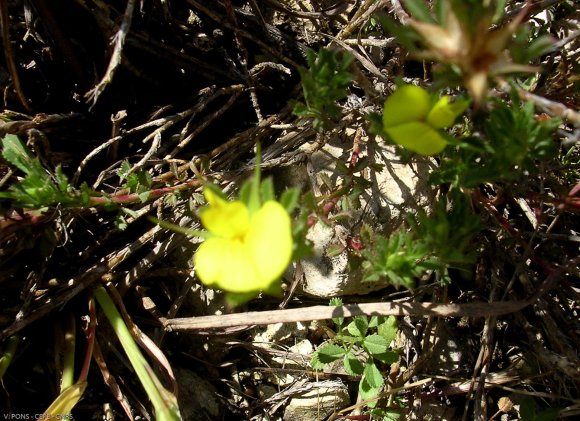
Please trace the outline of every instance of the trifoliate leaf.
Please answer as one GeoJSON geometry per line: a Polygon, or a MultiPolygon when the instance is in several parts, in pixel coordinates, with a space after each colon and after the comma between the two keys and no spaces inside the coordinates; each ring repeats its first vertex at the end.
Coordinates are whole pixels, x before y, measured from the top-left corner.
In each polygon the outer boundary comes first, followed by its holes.
{"type": "Polygon", "coordinates": [[[367,362],[364,368],[363,375],[365,380],[368,384],[370,386],[377,389],[381,387],[384,383],[384,379],[381,373],[375,364],[373,359],[371,357],[367,362]]]}
{"type": "Polygon", "coordinates": [[[386,364],[392,364],[396,363],[399,359],[399,355],[397,352],[391,351],[386,351],[383,353],[377,354],[373,354],[373,358],[374,358],[386,364]]]}
{"type": "Polygon", "coordinates": [[[348,352],[344,357],[343,362],[345,370],[347,374],[355,376],[356,375],[362,375],[364,370],[363,364],[351,353],[353,352],[348,352]]]}
{"type": "MultiPolygon", "coordinates": [[[[368,400],[373,398],[377,396],[381,388],[376,388],[370,385],[366,380],[363,375],[363,379],[359,383],[359,396],[361,400],[368,400]]],[[[368,408],[374,408],[378,402],[372,401],[367,403],[368,408]]]]}
{"type": "Polygon", "coordinates": [[[356,316],[353,320],[347,327],[349,333],[360,338],[362,338],[365,336],[368,329],[368,321],[366,317],[362,316],[356,316]]]}
{"type": "Polygon", "coordinates": [[[316,370],[322,370],[324,366],[340,358],[344,355],[346,351],[342,348],[334,344],[327,344],[322,347],[313,353],[311,359],[310,363],[312,368],[316,370]]]}
{"type": "Polygon", "coordinates": [[[389,345],[385,338],[377,334],[373,334],[364,338],[363,345],[368,352],[372,355],[385,353],[389,345]]]}
{"type": "Polygon", "coordinates": [[[379,335],[385,338],[386,342],[389,344],[395,339],[397,332],[397,319],[393,316],[389,316],[384,323],[380,324],[377,330],[379,335]]]}

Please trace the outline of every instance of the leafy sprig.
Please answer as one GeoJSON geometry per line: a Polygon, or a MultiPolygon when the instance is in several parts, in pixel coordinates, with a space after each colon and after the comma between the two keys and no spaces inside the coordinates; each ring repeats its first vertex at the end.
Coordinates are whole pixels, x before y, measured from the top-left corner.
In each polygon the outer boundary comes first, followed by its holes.
{"type": "Polygon", "coordinates": [[[8,191],[0,192],[0,198],[4,198],[12,201],[13,206],[36,209],[59,204],[65,206],[85,206],[89,204],[90,196],[90,189],[85,185],[79,190],[74,190],[59,165],[53,176],[43,167],[38,158],[34,157],[31,152],[20,140],[16,135],[8,134],[2,140],[2,155],[4,159],[24,173],[25,177],[10,186],[8,191]]]}
{"type": "Polygon", "coordinates": [[[346,90],[352,79],[352,75],[348,69],[353,60],[352,56],[345,53],[340,58],[337,52],[327,49],[321,49],[317,54],[312,50],[307,50],[308,69],[299,68],[304,94],[305,104],[300,102],[296,103],[294,109],[294,114],[306,118],[312,118],[314,127],[318,132],[327,127],[330,121],[338,119],[341,113],[341,109],[336,102],[345,98],[347,94],[346,90]]]}
{"type": "MultiPolygon", "coordinates": [[[[322,370],[326,365],[342,358],[345,371],[350,375],[362,377],[359,383],[359,394],[363,401],[377,396],[385,382],[379,364],[392,364],[398,361],[399,357],[398,353],[390,348],[391,342],[395,339],[397,332],[397,322],[395,317],[374,316],[369,319],[365,316],[356,316],[348,325],[344,326],[344,318],[333,318],[336,330],[336,334],[332,340],[313,353],[311,360],[311,366],[317,370],[322,370]]],[[[339,298],[333,298],[330,302],[330,306],[341,306],[343,301],[339,298]]],[[[368,404],[373,408],[375,403],[368,404]]]]}

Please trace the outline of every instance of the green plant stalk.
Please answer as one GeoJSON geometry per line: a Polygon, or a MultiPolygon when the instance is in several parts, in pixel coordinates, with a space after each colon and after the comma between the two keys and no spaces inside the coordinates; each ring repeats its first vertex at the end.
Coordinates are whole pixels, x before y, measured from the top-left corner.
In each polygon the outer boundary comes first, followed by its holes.
{"type": "Polygon", "coordinates": [[[76,325],[74,317],[72,313],[69,313],[66,322],[66,328],[64,336],[64,350],[63,369],[60,389],[61,393],[69,387],[73,385],[74,381],[75,355],[76,325]]]}
{"type": "Polygon", "coordinates": [[[162,391],[156,386],[161,384],[155,377],[153,371],[141,353],[126,325],[121,315],[110,297],[104,287],[100,286],[94,290],[95,297],[113,328],[126,354],[154,407],[157,420],[181,420],[177,407],[167,402],[162,395],[162,391]]]}
{"type": "Polygon", "coordinates": [[[7,341],[7,345],[5,350],[3,354],[0,358],[0,380],[2,379],[9,366],[10,365],[15,354],[17,348],[20,341],[20,335],[12,335],[7,341]]]}

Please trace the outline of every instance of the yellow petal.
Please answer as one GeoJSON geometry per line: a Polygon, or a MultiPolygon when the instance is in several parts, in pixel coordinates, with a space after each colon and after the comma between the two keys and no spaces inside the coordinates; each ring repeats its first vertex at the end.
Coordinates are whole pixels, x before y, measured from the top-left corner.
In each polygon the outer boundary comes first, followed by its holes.
{"type": "Polygon", "coordinates": [[[435,129],[424,123],[418,122],[413,122],[386,129],[387,132],[394,142],[414,152],[424,155],[433,155],[442,151],[445,147],[447,142],[435,129]]]}
{"type": "Polygon", "coordinates": [[[218,288],[229,292],[242,293],[257,291],[263,288],[263,283],[256,270],[255,264],[247,247],[243,242],[236,240],[230,240],[216,237],[207,240],[199,246],[194,258],[195,267],[198,278],[206,285],[214,288],[218,288]]]}
{"type": "Polygon", "coordinates": [[[449,96],[442,96],[432,108],[429,113],[426,120],[429,125],[434,128],[437,129],[449,127],[453,124],[456,118],[465,111],[469,104],[469,101],[459,101],[449,104],[449,96]]]}
{"type": "Polygon", "coordinates": [[[282,275],[291,260],[293,243],[290,217],[282,205],[274,201],[267,201],[252,217],[250,229],[246,238],[246,244],[256,264],[255,266],[262,284],[261,288],[263,289],[269,286],[282,275]]]}
{"type": "Polygon", "coordinates": [[[413,85],[406,85],[401,87],[396,91],[386,100],[383,113],[383,124],[385,129],[387,129],[401,124],[415,121],[421,121],[425,119],[428,113],[430,104],[429,95],[424,89],[413,85]]]}
{"type": "Polygon", "coordinates": [[[205,189],[204,187],[204,195],[208,204],[212,206],[220,206],[228,202],[222,198],[211,188],[206,187],[205,189]]]}
{"type": "Polygon", "coordinates": [[[194,263],[197,276],[203,283],[209,286],[213,286],[221,277],[223,270],[222,250],[228,245],[229,240],[215,237],[204,241],[198,248],[194,256],[194,263]]]}
{"type": "Polygon", "coordinates": [[[216,197],[209,201],[210,205],[201,210],[200,215],[201,222],[209,232],[217,236],[230,239],[235,238],[242,238],[247,232],[249,228],[249,223],[250,219],[248,210],[245,204],[239,201],[227,202],[212,193],[211,194],[216,197]]]}

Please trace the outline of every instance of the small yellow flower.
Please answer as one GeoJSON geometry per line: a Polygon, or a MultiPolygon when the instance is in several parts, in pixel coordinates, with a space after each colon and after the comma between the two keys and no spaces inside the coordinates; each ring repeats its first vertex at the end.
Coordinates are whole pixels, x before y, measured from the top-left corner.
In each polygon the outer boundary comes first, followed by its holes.
{"type": "Polygon", "coordinates": [[[433,105],[428,91],[413,85],[403,85],[386,100],[383,113],[383,127],[393,141],[411,151],[424,155],[434,155],[439,153],[447,146],[447,141],[438,130],[452,126],[457,117],[464,112],[469,105],[469,101],[459,101],[450,103],[448,95],[441,97],[433,105]]]}
{"type": "Polygon", "coordinates": [[[201,222],[212,236],[200,245],[194,257],[194,262],[199,279],[208,286],[235,293],[245,293],[269,289],[284,272],[291,260],[293,243],[290,217],[284,207],[278,202],[271,200],[266,202],[252,214],[242,201],[226,201],[211,190],[206,188],[204,194],[209,206],[203,209],[200,214],[201,222]]]}

